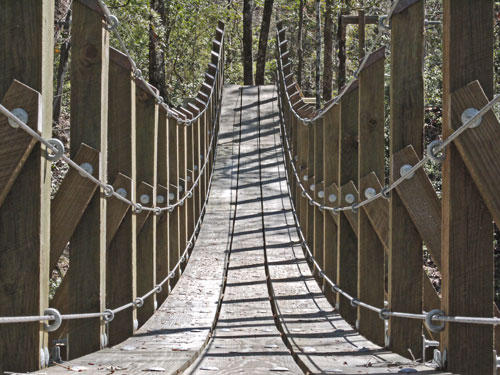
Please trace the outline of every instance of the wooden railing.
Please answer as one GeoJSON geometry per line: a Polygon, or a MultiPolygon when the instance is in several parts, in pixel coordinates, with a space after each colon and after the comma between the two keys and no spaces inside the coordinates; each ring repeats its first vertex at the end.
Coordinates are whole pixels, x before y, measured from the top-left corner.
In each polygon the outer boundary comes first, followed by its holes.
{"type": "MultiPolygon", "coordinates": [[[[448,145],[433,144],[432,149],[424,154],[424,37],[425,17],[424,0],[395,1],[393,12],[383,25],[391,27],[390,96],[390,129],[385,129],[385,49],[380,49],[367,56],[353,81],[321,111],[306,102],[294,78],[285,27],[282,22],[277,25],[277,56],[283,140],[291,193],[306,246],[313,253],[309,260],[332,303],[336,304],[342,316],[373,342],[410,358],[422,359],[427,347],[438,344],[442,368],[461,374],[496,374],[495,348],[499,350],[498,333],[494,342],[494,317],[499,312],[493,302],[493,220],[500,221],[500,125],[492,111],[485,113],[478,127],[469,126],[448,145]],[[446,155],[442,169],[443,191],[440,199],[423,168],[405,174],[431,151],[435,150],[445,146],[446,155]],[[442,290],[438,295],[423,267],[424,245],[442,276],[442,290]],[[457,316],[487,318],[488,325],[466,324],[450,319],[457,316]],[[385,159],[385,130],[389,130],[389,165],[385,159]],[[440,332],[434,332],[427,327],[442,324],[445,328],[440,332]],[[450,317],[446,323],[439,322],[435,314],[450,317]],[[432,324],[423,324],[427,316],[432,324]],[[403,181],[394,185],[404,175],[403,181]]],[[[444,48],[443,139],[447,139],[470,118],[469,108],[482,109],[493,96],[493,1],[444,0],[444,48]]],[[[433,358],[429,347],[426,359],[433,358]]]]}
{"type": "MultiPolygon", "coordinates": [[[[124,340],[146,321],[166,298],[182,272],[196,236],[195,227],[202,213],[212,171],[223,82],[224,60],[224,23],[218,24],[205,80],[197,97],[184,108],[168,108],[154,89],[143,80],[129,56],[109,46],[110,34],[109,16],[98,0],[74,0],[73,5],[72,37],[70,159],[85,170],[70,168],[51,200],[51,151],[5,115],[0,116],[0,317],[50,316],[52,321],[0,325],[0,371],[30,371],[45,367],[56,343],[64,358],[74,358],[124,340]],[[70,267],[53,297],[49,302],[49,278],[66,247],[69,251],[70,267]],[[45,310],[50,306],[63,316],[62,325],[49,335],[44,326],[54,324],[53,315],[45,310]],[[69,319],[67,314],[98,314],[93,318],[69,319]],[[121,311],[105,312],[121,306],[121,311]]],[[[0,7],[0,104],[46,140],[52,137],[53,0],[4,1],[0,7]]]]}

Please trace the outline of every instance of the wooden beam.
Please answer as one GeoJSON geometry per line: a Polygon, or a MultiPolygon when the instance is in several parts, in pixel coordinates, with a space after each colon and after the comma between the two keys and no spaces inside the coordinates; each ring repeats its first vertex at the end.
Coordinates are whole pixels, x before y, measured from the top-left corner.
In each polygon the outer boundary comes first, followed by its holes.
{"type": "MultiPolygon", "coordinates": [[[[392,18],[391,92],[390,156],[409,145],[413,145],[418,155],[422,156],[423,148],[424,98],[423,66],[424,56],[424,22],[425,12],[423,0],[413,1],[408,7],[402,8],[392,18]]],[[[393,191],[390,201],[389,228],[389,308],[394,311],[422,313],[422,285],[423,259],[421,239],[397,192],[393,191]]],[[[410,357],[410,351],[415,358],[420,358],[422,349],[422,322],[418,320],[391,318],[389,324],[390,349],[403,356],[410,357]]],[[[391,161],[390,182],[396,181],[400,176],[400,172],[391,161]]]]}
{"type": "MultiPolygon", "coordinates": [[[[107,181],[108,85],[109,63],[109,33],[104,27],[103,16],[76,0],[73,4],[71,78],[71,120],[70,155],[74,159],[81,143],[86,143],[100,152],[100,162],[95,168],[101,179],[107,181]]],[[[106,200],[100,189],[94,195],[81,219],[70,240],[70,266],[72,270],[69,280],[69,296],[75,313],[103,311],[106,307],[106,200]]],[[[69,322],[70,358],[76,358],[102,348],[101,336],[106,333],[104,322],[100,319],[88,319],[69,322]]]]}
{"type": "MultiPolygon", "coordinates": [[[[342,21],[342,25],[346,25],[353,24],[358,25],[360,21],[359,15],[342,15],[341,19],[342,21]]],[[[367,15],[365,15],[365,24],[378,24],[379,20],[379,16],[367,15]]]]}
{"type": "MultiPolygon", "coordinates": [[[[455,144],[451,144],[447,149],[446,160],[443,167],[442,271],[443,285],[442,308],[447,315],[478,316],[492,317],[493,281],[492,218],[455,144]]],[[[461,118],[456,115],[467,109],[453,96],[454,92],[474,81],[478,80],[487,98],[493,98],[493,0],[444,0],[443,35],[444,42],[443,115],[443,137],[447,138],[461,123],[461,118]]],[[[465,375],[472,374],[492,374],[494,369],[493,342],[493,327],[487,326],[457,324],[449,323],[441,335],[441,349],[447,350],[447,370],[465,375]],[[463,344],[466,340],[468,344],[466,351],[463,344]]]]}
{"type": "MultiPolygon", "coordinates": [[[[168,137],[168,153],[169,191],[173,193],[174,201],[169,201],[169,204],[172,204],[179,199],[181,195],[178,188],[179,186],[179,156],[178,141],[180,125],[173,119],[168,119],[167,129],[168,137]]],[[[172,212],[168,212],[169,218],[169,270],[171,271],[174,265],[176,264],[180,257],[180,207],[176,207],[172,212]]],[[[173,287],[178,279],[178,271],[173,278],[169,280],[169,288],[173,288],[173,287]]]]}
{"type": "MultiPolygon", "coordinates": [[[[136,164],[133,156],[136,152],[135,130],[136,118],[135,83],[132,78],[132,72],[125,55],[111,48],[110,50],[109,101],[108,107],[109,113],[108,146],[108,176],[117,176],[121,173],[127,176],[130,180],[128,188],[124,187],[128,199],[136,199],[136,164]]],[[[127,208],[127,212],[113,238],[108,231],[106,298],[107,308],[115,308],[136,299],[136,241],[137,233],[136,218],[131,208],[127,208]]],[[[114,319],[109,325],[109,339],[110,345],[115,345],[132,335],[136,314],[135,309],[127,309],[115,315],[114,319]]],[[[109,209],[118,203],[112,198],[109,202],[109,209]]]]}
{"type": "MultiPolygon", "coordinates": [[[[357,178],[358,170],[358,117],[359,95],[359,82],[355,81],[351,88],[342,98],[340,104],[340,114],[339,151],[339,161],[338,180],[339,186],[343,186],[357,178]]],[[[339,214],[338,222],[337,277],[337,284],[348,293],[354,297],[357,293],[357,265],[358,261],[357,246],[357,237],[351,226],[345,213],[343,212],[339,214]]],[[[343,318],[353,326],[357,318],[357,309],[351,306],[350,301],[339,295],[337,295],[337,302],[339,311],[343,318]]],[[[344,191],[340,187],[339,197],[345,196],[344,191]]],[[[345,206],[344,200],[339,200],[339,205],[345,206]]]]}
{"type": "MultiPolygon", "coordinates": [[[[156,207],[157,185],[157,160],[159,107],[152,95],[142,89],[136,91],[136,154],[137,180],[146,183],[141,185],[150,185],[149,191],[140,191],[140,185],[137,191],[137,202],[146,207],[156,207]]],[[[148,214],[142,228],[139,227],[139,220],[144,217],[144,212],[138,214],[137,262],[137,295],[142,296],[156,286],[156,233],[158,216],[153,213],[148,214]]],[[[144,301],[144,305],[136,312],[140,327],[154,314],[156,296],[154,295],[144,301]]]]}
{"type": "MultiPolygon", "coordinates": [[[[370,63],[366,65],[360,73],[359,84],[358,136],[359,140],[357,185],[360,193],[355,195],[356,201],[360,202],[366,199],[364,191],[370,186],[363,185],[363,177],[372,172],[383,182],[385,175],[385,148],[384,129],[385,125],[384,104],[384,93],[385,47],[373,53],[378,59],[369,59],[370,63]]],[[[380,308],[384,308],[385,274],[385,256],[384,245],[378,239],[377,234],[365,210],[360,209],[357,215],[358,241],[358,290],[357,297],[364,302],[380,308]]],[[[385,339],[385,324],[376,313],[366,309],[358,307],[358,322],[359,332],[365,337],[379,345],[384,347],[385,339]]],[[[364,18],[364,14],[360,12],[360,19],[364,18]]],[[[364,43],[364,31],[363,38],[360,43],[364,43]]],[[[364,19],[360,26],[364,24],[364,19]]],[[[362,49],[364,54],[364,44],[362,49]]]]}
{"type": "MultiPolygon", "coordinates": [[[[60,186],[51,204],[51,242],[49,270],[54,270],[61,255],[78,225],[97,188],[96,184],[83,176],[75,169],[70,168],[60,186]]],[[[95,149],[83,143],[75,155],[73,160],[79,165],[86,163],[92,167],[94,177],[99,179],[99,163],[100,153],[95,149]]]]}

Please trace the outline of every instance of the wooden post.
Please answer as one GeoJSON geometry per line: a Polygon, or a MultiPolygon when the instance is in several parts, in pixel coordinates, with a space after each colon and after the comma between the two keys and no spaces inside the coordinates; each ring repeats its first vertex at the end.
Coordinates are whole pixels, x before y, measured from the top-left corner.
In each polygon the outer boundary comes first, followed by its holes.
{"type": "MultiPolygon", "coordinates": [[[[338,198],[334,203],[338,206],[346,206],[345,195],[341,187],[346,184],[357,179],[358,169],[358,99],[359,83],[357,80],[343,97],[340,104],[340,108],[339,160],[338,181],[340,190],[338,198]]],[[[354,297],[357,293],[357,236],[349,223],[346,214],[342,212],[338,217],[337,284],[348,293],[354,297]]],[[[357,318],[357,309],[351,306],[351,302],[338,294],[337,299],[338,309],[343,318],[349,323],[354,325],[357,318]]]]}
{"type": "MultiPolygon", "coordinates": [[[[323,165],[324,193],[323,204],[329,206],[334,203],[329,190],[333,184],[338,184],[339,154],[338,150],[339,144],[340,112],[340,106],[336,105],[325,114],[324,123],[323,152],[323,165]]],[[[337,225],[330,211],[324,211],[324,227],[323,231],[324,255],[324,264],[325,274],[333,281],[337,281],[337,225]]],[[[330,288],[325,288],[325,294],[331,303],[335,303],[336,299],[335,295],[330,288]]]]}
{"type": "MultiPolygon", "coordinates": [[[[193,122],[190,126],[186,128],[186,135],[187,139],[186,146],[186,180],[185,184],[186,188],[186,194],[192,188],[195,177],[193,166],[194,166],[194,153],[195,127],[197,127],[198,122],[193,122]]],[[[192,233],[194,232],[195,220],[196,215],[195,214],[196,205],[195,204],[195,191],[193,191],[192,196],[186,200],[185,204],[187,207],[187,225],[186,236],[188,241],[191,237],[192,233]]]]}
{"type": "MultiPolygon", "coordinates": [[[[0,209],[0,270],[4,284],[12,286],[0,289],[0,315],[40,315],[48,306],[49,251],[50,209],[50,197],[51,183],[50,164],[44,157],[45,153],[44,148],[37,144],[33,149],[0,209]],[[18,220],[26,220],[23,230],[19,231],[18,220]],[[22,253],[14,249],[23,249],[22,253]]],[[[15,97],[20,100],[8,109],[22,107],[32,97],[40,99],[34,90],[41,94],[41,107],[30,108],[28,124],[33,126],[37,121],[41,110],[41,122],[36,125],[41,131],[44,137],[50,138],[52,133],[53,25],[54,4],[50,0],[29,0],[20,2],[2,1],[0,19],[0,60],[2,64],[0,71],[0,100],[6,106],[7,93],[15,79],[30,87],[23,98],[15,97]]],[[[7,371],[25,372],[40,368],[40,351],[48,348],[47,334],[43,332],[41,323],[33,323],[18,325],[3,325],[0,329],[0,369],[7,371]]]]}
{"type": "MultiPolygon", "coordinates": [[[[74,1],[73,7],[71,76],[72,81],[71,96],[71,145],[70,154],[73,159],[83,142],[101,152],[100,164],[92,166],[99,174],[101,180],[107,181],[108,83],[109,61],[109,33],[106,29],[103,15],[90,8],[89,4],[95,1],[74,1]]],[[[70,305],[74,313],[86,313],[102,311],[106,308],[106,200],[100,188],[94,195],[80,221],[70,241],[70,264],[69,293],[70,305]]],[[[101,349],[101,337],[105,332],[104,322],[100,318],[69,321],[70,359],[101,349]]]]}
{"type": "MultiPolygon", "coordinates": [[[[189,142],[187,136],[187,128],[185,124],[180,124],[178,131],[178,149],[179,186],[182,186],[182,191],[179,195],[179,199],[185,195],[188,188],[187,179],[187,143],[189,142]]],[[[186,200],[180,208],[180,213],[179,230],[180,234],[179,241],[179,253],[181,257],[185,249],[188,239],[188,231],[189,205],[186,200]]],[[[185,263],[179,267],[179,274],[181,274],[185,267],[185,263]]]]}
{"type": "MultiPolygon", "coordinates": [[[[392,19],[392,45],[393,55],[391,61],[392,76],[391,81],[391,131],[390,150],[391,156],[407,146],[412,144],[420,159],[423,152],[424,96],[423,65],[424,2],[420,0],[412,0],[397,8],[392,19]]],[[[397,192],[393,191],[390,198],[389,231],[389,305],[391,310],[418,313],[422,311],[423,252],[421,239],[397,192]]],[[[409,349],[416,358],[421,358],[422,338],[422,322],[418,320],[391,318],[389,324],[390,349],[409,358],[409,349]]],[[[394,169],[394,160],[391,159],[391,181],[397,180],[401,175],[399,169],[394,169]]]]}
{"type": "MultiPolygon", "coordinates": [[[[446,150],[447,154],[443,169],[442,267],[443,285],[442,308],[447,315],[477,316],[492,317],[493,279],[492,235],[492,218],[485,205],[455,145],[451,144],[446,150]]],[[[444,0],[444,53],[443,106],[444,110],[443,133],[445,139],[460,123],[461,119],[451,115],[462,110],[452,98],[453,92],[478,79],[487,97],[491,100],[493,92],[493,0],[444,0]]],[[[447,351],[447,370],[461,374],[492,374],[494,369],[493,344],[493,327],[487,326],[448,323],[441,335],[441,349],[447,351]]]]}
{"type": "MultiPolygon", "coordinates": [[[[169,176],[169,189],[173,194],[174,200],[169,200],[169,204],[172,204],[180,198],[181,194],[179,191],[179,162],[178,135],[180,127],[175,119],[168,119],[168,126],[167,130],[168,134],[168,162],[169,166],[168,170],[169,176]]],[[[180,255],[180,213],[181,207],[177,206],[172,212],[168,211],[169,219],[169,270],[170,272],[179,259],[180,255]]],[[[178,279],[178,271],[174,278],[169,280],[169,289],[174,286],[178,279]]]]}
{"type": "MultiPolygon", "coordinates": [[[[314,172],[314,183],[315,187],[312,193],[312,195],[316,201],[322,201],[318,193],[320,192],[323,184],[323,175],[324,171],[323,166],[323,158],[324,118],[321,118],[316,120],[314,126],[314,166],[313,164],[314,172]]],[[[314,206],[312,214],[313,214],[313,241],[314,255],[321,268],[325,268],[324,267],[323,229],[324,230],[323,214],[318,207],[314,206]]]]}
{"type": "MultiPolygon", "coordinates": [[[[306,189],[311,196],[313,196],[313,192],[310,188],[311,185],[314,184],[315,178],[314,174],[315,170],[314,166],[315,152],[314,145],[315,147],[314,137],[315,139],[315,129],[318,122],[315,122],[306,126],[307,132],[307,136],[304,140],[307,144],[306,166],[308,173],[308,180],[303,183],[306,189]]],[[[314,206],[311,206],[308,199],[305,197],[306,215],[305,230],[305,234],[308,245],[312,252],[314,249],[314,206]]]]}
{"type": "MultiPolygon", "coordinates": [[[[135,191],[137,182],[135,157],[136,151],[136,99],[136,87],[132,77],[132,68],[126,56],[120,52],[111,48],[110,55],[109,94],[108,113],[109,117],[108,130],[108,175],[114,178],[121,172],[131,179],[131,185],[121,191],[129,199],[135,199],[135,191]]],[[[137,293],[136,287],[137,221],[132,210],[129,206],[127,213],[113,238],[108,240],[107,259],[106,304],[108,308],[115,308],[135,300],[137,293]]],[[[136,313],[135,309],[128,309],[116,314],[109,328],[109,339],[110,345],[116,345],[132,335],[136,313]]],[[[108,220],[114,215],[109,206],[108,220]]],[[[110,198],[109,205],[110,206],[117,198],[110,198]]],[[[108,233],[108,237],[112,234],[108,233]]]]}
{"type": "MultiPolygon", "coordinates": [[[[136,95],[136,153],[137,181],[146,183],[154,187],[152,195],[137,193],[136,202],[144,206],[152,207],[156,205],[157,187],[157,158],[159,109],[154,97],[147,92],[142,82],[136,81],[137,90],[136,95]]],[[[155,287],[156,279],[156,231],[158,216],[150,212],[142,229],[138,229],[137,246],[137,293],[140,297],[155,287]]],[[[143,306],[138,309],[137,315],[140,326],[146,322],[155,310],[155,294],[145,300],[143,306]]]]}
{"type": "MultiPolygon", "coordinates": [[[[168,150],[168,123],[167,114],[163,107],[160,107],[159,114],[158,137],[157,141],[158,153],[158,170],[157,174],[158,184],[157,198],[156,200],[158,207],[166,207],[169,203],[169,189],[168,150]]],[[[169,215],[165,210],[159,218],[157,223],[156,244],[156,284],[158,284],[169,274],[169,259],[168,255],[169,245],[169,215]]],[[[168,288],[166,284],[161,292],[156,295],[158,305],[161,305],[168,296],[168,288]]]]}
{"type": "Polygon", "coordinates": [[[363,10],[359,10],[358,14],[359,18],[359,31],[358,29],[359,37],[359,42],[358,40],[359,46],[358,45],[359,50],[359,58],[360,60],[364,58],[365,56],[365,42],[366,26],[366,22],[365,11],[363,10]]]}
{"type": "MultiPolygon", "coordinates": [[[[359,86],[359,131],[358,176],[357,180],[359,192],[358,202],[368,199],[365,195],[366,189],[376,187],[363,184],[362,178],[370,173],[374,172],[381,182],[385,178],[384,99],[384,82],[385,48],[381,48],[369,57],[364,68],[360,73],[359,86]]],[[[384,244],[379,241],[377,234],[369,219],[365,209],[360,209],[357,216],[358,224],[358,290],[357,297],[364,302],[384,309],[385,289],[385,255],[384,244]]],[[[358,308],[358,322],[359,332],[365,337],[379,345],[384,347],[385,329],[385,324],[378,314],[363,308],[358,308]]]]}

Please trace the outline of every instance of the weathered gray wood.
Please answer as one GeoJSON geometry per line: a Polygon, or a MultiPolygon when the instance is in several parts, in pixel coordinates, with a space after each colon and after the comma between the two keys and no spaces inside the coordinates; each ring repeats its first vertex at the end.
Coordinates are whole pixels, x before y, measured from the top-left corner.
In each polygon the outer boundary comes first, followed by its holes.
{"type": "MultiPolygon", "coordinates": [[[[107,148],[109,52],[109,33],[104,27],[103,16],[76,0],[73,4],[72,16],[71,103],[71,121],[70,156],[74,158],[82,142],[100,151],[99,165],[94,167],[101,178],[107,181],[107,148]]],[[[103,311],[106,307],[106,200],[99,188],[92,198],[70,240],[70,266],[72,270],[69,279],[69,288],[70,304],[76,313],[103,311]]],[[[69,321],[70,358],[75,358],[94,351],[101,348],[101,335],[105,333],[104,322],[98,318],[79,321],[69,321]]]]}
{"type": "MultiPolygon", "coordinates": [[[[136,88],[132,76],[131,68],[124,55],[114,49],[110,49],[109,102],[108,106],[109,116],[108,142],[108,176],[117,176],[120,172],[130,179],[130,185],[124,187],[128,200],[136,196],[136,164],[132,157],[136,152],[135,129],[136,119],[135,115],[136,97],[136,88]]],[[[137,221],[132,209],[128,208],[126,214],[112,239],[108,238],[107,259],[106,302],[107,308],[115,308],[136,299],[136,281],[137,221]]],[[[136,318],[135,311],[131,309],[118,313],[110,324],[109,333],[109,341],[112,346],[123,341],[133,333],[133,323],[136,318]]],[[[110,207],[117,203],[112,199],[108,202],[110,207]]]]}
{"type": "MultiPolygon", "coordinates": [[[[50,212],[50,164],[43,158],[44,152],[39,145],[33,144],[31,152],[26,154],[26,159],[16,177],[4,191],[10,190],[0,210],[0,271],[2,275],[2,287],[0,291],[0,316],[39,315],[48,305],[49,226],[47,222],[47,216],[50,212]]],[[[3,338],[0,342],[0,361],[5,371],[26,371],[40,368],[40,351],[47,347],[47,335],[42,332],[40,323],[19,325],[2,325],[0,332],[3,338]],[[23,348],[21,353],[18,348],[23,348]]],[[[18,81],[13,82],[6,92],[1,102],[7,109],[23,108],[29,113],[28,125],[45,135],[51,130],[51,120],[47,121],[47,115],[42,107],[42,99],[39,93],[18,81]]],[[[21,8],[25,11],[30,10],[31,20],[42,32],[42,25],[37,24],[46,16],[40,8],[33,10],[21,8]]],[[[8,125],[6,118],[2,115],[0,127],[8,132],[25,133],[20,129],[15,130],[8,125]]],[[[20,147],[27,147],[29,140],[16,134],[16,137],[6,137],[6,141],[18,141],[23,138],[20,147]]],[[[0,39],[3,43],[2,31],[6,35],[3,25],[8,28],[11,23],[0,15],[3,23],[0,27],[0,39]]],[[[17,51],[13,45],[4,44],[5,48],[13,52],[17,51]]],[[[11,6],[1,12],[12,13],[17,7],[11,6]]],[[[0,88],[6,83],[0,72],[0,88]]],[[[39,66],[33,64],[34,75],[38,73],[39,66]]],[[[7,63],[5,69],[12,69],[12,73],[16,74],[12,67],[7,63]]],[[[39,59],[35,59],[32,64],[42,63],[39,59]]],[[[15,151],[4,144],[7,150],[15,151]]],[[[36,84],[36,78],[29,80],[36,84]]],[[[51,94],[45,90],[46,95],[51,94]]]]}
{"type": "MultiPolygon", "coordinates": [[[[385,175],[384,102],[384,92],[385,48],[382,48],[369,57],[370,64],[366,64],[364,68],[360,73],[359,84],[359,137],[358,168],[357,185],[360,193],[356,196],[358,202],[366,199],[364,192],[369,186],[362,185],[362,177],[371,172],[375,173],[380,180],[384,180],[385,175]],[[373,59],[374,54],[379,59],[373,59]]],[[[365,210],[359,210],[357,214],[358,225],[358,289],[357,298],[379,308],[384,308],[385,282],[385,256],[384,245],[380,242],[365,210]]],[[[358,327],[361,334],[378,345],[383,346],[385,341],[385,324],[376,313],[358,307],[358,327]]],[[[360,35],[364,35],[364,14],[360,14],[360,35]]],[[[364,36],[360,43],[364,42],[364,36]]]]}
{"type": "MultiPolygon", "coordinates": [[[[357,179],[358,169],[358,109],[359,83],[357,80],[351,87],[350,91],[345,94],[342,99],[340,104],[341,108],[340,112],[341,114],[339,140],[339,156],[338,185],[342,186],[357,179]]],[[[357,294],[357,264],[358,260],[357,251],[357,238],[349,223],[345,213],[340,213],[338,220],[337,283],[342,289],[353,295],[357,294]]],[[[357,309],[352,307],[349,301],[343,297],[337,296],[337,302],[340,314],[349,323],[354,325],[357,318],[357,309]]],[[[345,206],[344,200],[339,200],[339,205],[345,206]]],[[[339,196],[343,196],[344,192],[340,189],[339,196]]]]}
{"type": "MultiPolygon", "coordinates": [[[[158,132],[159,108],[154,97],[142,89],[137,89],[136,94],[136,154],[137,180],[151,185],[152,189],[146,193],[141,192],[139,185],[136,201],[146,207],[156,207],[158,159],[158,132]]],[[[156,286],[156,235],[158,216],[151,212],[146,218],[141,229],[138,222],[137,253],[137,295],[141,297],[156,286]]],[[[137,318],[140,326],[146,322],[155,310],[155,294],[151,297],[145,300],[144,305],[137,311],[137,318]]],[[[137,221],[144,217],[144,213],[140,213],[137,221]]]]}
{"type": "MultiPolygon", "coordinates": [[[[446,149],[447,155],[443,168],[442,271],[443,286],[442,308],[446,314],[472,316],[492,316],[493,276],[493,257],[491,251],[492,237],[491,224],[492,218],[456,146],[452,144],[446,149]]],[[[489,99],[493,97],[493,1],[489,0],[476,1],[470,0],[444,0],[443,35],[444,42],[443,83],[443,137],[447,138],[462,120],[456,115],[466,110],[451,94],[477,79],[489,99]]],[[[475,326],[448,324],[446,330],[441,333],[441,348],[447,350],[447,368],[451,371],[463,374],[491,374],[494,369],[493,344],[493,328],[489,326],[475,326]],[[462,350],[466,339],[471,350],[462,350]]]]}
{"type": "MultiPolygon", "coordinates": [[[[82,177],[76,169],[70,169],[65,176],[51,204],[51,223],[50,256],[49,269],[53,270],[56,266],[62,253],[80,221],[97,188],[96,184],[83,176],[82,177]]],[[[100,155],[97,150],[82,143],[73,160],[79,165],[86,163],[90,164],[94,170],[92,174],[95,178],[99,178],[99,161],[100,155]]]]}
{"type": "MultiPolygon", "coordinates": [[[[421,158],[423,145],[424,103],[423,63],[424,59],[424,20],[425,16],[424,1],[413,2],[410,7],[401,7],[392,19],[391,89],[391,119],[390,156],[409,145],[413,145],[417,153],[421,158]]],[[[418,313],[422,312],[422,274],[423,260],[421,239],[398,194],[394,192],[390,198],[389,251],[389,308],[395,311],[418,313]]],[[[391,318],[389,324],[390,348],[401,355],[409,357],[409,349],[417,359],[421,356],[422,342],[421,338],[422,326],[421,321],[396,318],[391,318]]],[[[400,177],[400,172],[391,163],[390,174],[390,182],[394,181],[400,177]]]]}

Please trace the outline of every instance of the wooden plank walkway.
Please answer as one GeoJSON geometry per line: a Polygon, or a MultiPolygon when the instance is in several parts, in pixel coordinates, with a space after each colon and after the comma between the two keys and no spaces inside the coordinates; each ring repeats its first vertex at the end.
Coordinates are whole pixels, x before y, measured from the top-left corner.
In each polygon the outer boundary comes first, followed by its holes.
{"type": "Polygon", "coordinates": [[[338,315],[326,299],[312,275],[299,242],[289,198],[280,143],[276,92],[273,86],[249,87],[226,86],[214,180],[204,223],[188,264],[177,285],[155,315],[129,339],[121,344],[50,369],[44,373],[67,373],[70,368],[84,373],[149,374],[266,374],[278,372],[288,374],[383,374],[413,372],[424,374],[438,374],[432,368],[414,363],[374,345],[362,337],[338,315]],[[217,306],[221,285],[224,285],[224,297],[211,339],[209,333],[217,314],[217,306]],[[226,285],[222,284],[225,255],[229,253],[229,264],[226,285]]]}

